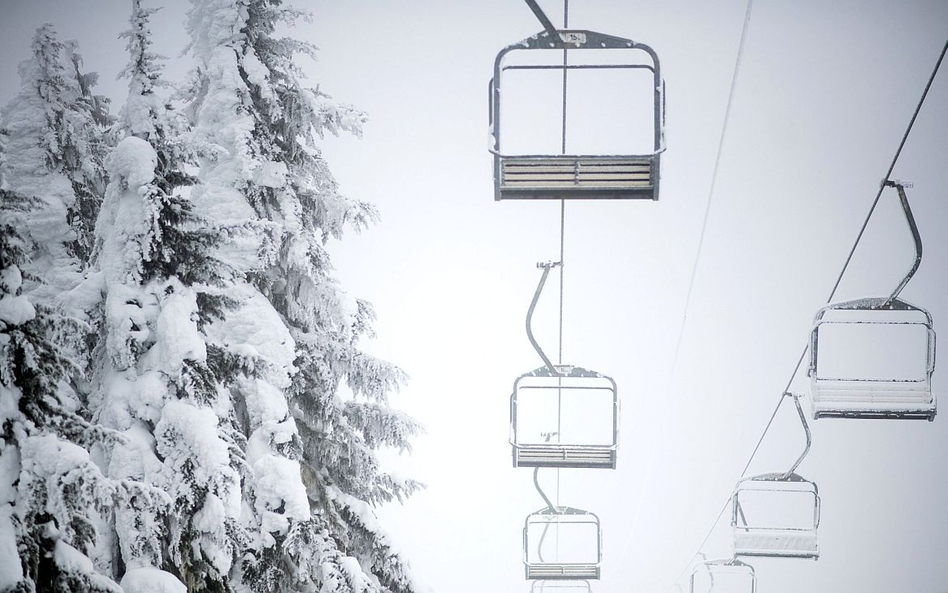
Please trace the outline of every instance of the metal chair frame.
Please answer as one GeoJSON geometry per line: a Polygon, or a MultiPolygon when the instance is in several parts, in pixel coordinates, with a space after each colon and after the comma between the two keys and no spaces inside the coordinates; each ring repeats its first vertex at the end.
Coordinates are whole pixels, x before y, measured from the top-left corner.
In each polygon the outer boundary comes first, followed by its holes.
{"type": "Polygon", "coordinates": [[[900,181],[885,180],[883,185],[896,188],[907,224],[914,240],[916,254],[913,264],[892,293],[887,297],[864,298],[826,305],[817,312],[811,332],[808,375],[811,379],[812,412],[815,420],[824,417],[855,418],[934,419],[937,408],[931,385],[935,364],[935,348],[936,338],[931,314],[927,310],[900,299],[899,295],[914,275],[920,265],[923,251],[921,237],[905,191],[910,185],[900,181]],[[847,377],[827,377],[819,375],[819,334],[821,327],[830,324],[901,325],[923,326],[927,331],[928,343],[925,376],[914,379],[847,377]],[[833,314],[841,311],[858,312],[863,316],[855,320],[833,320],[833,314]],[[903,321],[879,320],[879,316],[903,313],[916,319],[903,321]]]}
{"type": "Polygon", "coordinates": [[[734,535],[734,556],[747,556],[801,558],[819,559],[819,550],[817,540],[817,530],[820,520],[820,498],[816,484],[796,474],[770,473],[746,477],[739,481],[732,496],[732,518],[731,523],[734,535]],[[804,528],[800,527],[757,526],[749,524],[744,514],[740,498],[742,493],[751,491],[762,492],[800,493],[812,496],[813,504],[813,522],[811,527],[804,528]]]}
{"type": "Polygon", "coordinates": [[[540,262],[537,267],[543,270],[526,316],[525,326],[528,339],[545,365],[520,376],[515,380],[510,398],[510,432],[509,440],[512,446],[513,467],[597,468],[615,469],[619,429],[619,403],[616,383],[612,378],[595,371],[569,365],[554,365],[535,338],[532,328],[532,318],[543,289],[552,268],[562,266],[562,262],[540,262]],[[558,433],[550,433],[545,443],[526,443],[521,441],[517,430],[519,410],[518,405],[518,395],[530,378],[561,378],[556,387],[550,386],[550,390],[556,390],[558,398],[564,390],[584,389],[609,390],[612,394],[612,439],[609,445],[590,445],[550,442],[551,438],[558,433]],[[581,387],[577,385],[563,385],[562,379],[586,383],[589,387],[581,387]]]}
{"type": "Polygon", "coordinates": [[[931,314],[926,310],[901,299],[881,297],[860,299],[828,305],[817,313],[811,333],[809,375],[811,379],[812,412],[814,419],[826,417],[849,418],[892,418],[933,420],[936,413],[936,401],[932,392],[931,381],[935,366],[936,337],[931,314]],[[928,337],[924,377],[911,379],[848,377],[828,377],[819,375],[819,333],[821,328],[828,325],[895,325],[924,327],[928,337]],[[895,321],[875,321],[871,317],[900,312],[916,316],[917,320],[895,321]],[[833,312],[848,311],[861,313],[863,318],[856,320],[833,320],[833,312]]]}
{"type": "Polygon", "coordinates": [[[554,365],[555,373],[545,366],[520,376],[515,380],[510,400],[510,440],[514,467],[598,468],[605,469],[615,469],[618,443],[619,403],[616,384],[613,379],[600,373],[577,367],[554,365]],[[518,432],[519,394],[528,389],[546,391],[552,397],[561,397],[563,391],[590,390],[611,392],[612,406],[612,433],[610,444],[592,444],[548,442],[526,442],[518,432]],[[560,378],[558,385],[532,385],[530,380],[539,378],[560,378]],[[562,379],[571,379],[576,384],[563,385],[562,379]]]}
{"type": "Polygon", "coordinates": [[[525,578],[529,580],[574,580],[578,581],[595,580],[600,578],[600,567],[602,556],[602,537],[599,517],[591,512],[564,506],[554,507],[550,505],[527,516],[523,530],[523,561],[525,569],[525,578]],[[536,524],[544,524],[544,530],[537,545],[539,550],[549,526],[560,523],[577,524],[590,524],[595,526],[596,534],[596,562],[590,563],[547,561],[538,553],[539,562],[531,562],[529,556],[530,543],[529,536],[529,526],[536,524]]]}
{"type": "Polygon", "coordinates": [[[735,556],[757,556],[781,558],[806,558],[819,559],[817,532],[820,520],[821,504],[817,485],[795,473],[812,446],[812,436],[797,394],[786,392],[782,396],[792,398],[805,435],[805,447],[801,454],[788,470],[782,473],[768,473],[745,477],[739,480],[732,495],[732,525],[735,556]],[[810,494],[813,498],[813,524],[811,528],[803,528],[768,526],[755,526],[748,523],[742,508],[740,498],[741,493],[749,491],[780,493],[799,493],[810,494]]]}
{"type": "Polygon", "coordinates": [[[492,142],[495,199],[659,199],[660,156],[664,149],[664,87],[657,55],[651,47],[631,40],[586,30],[556,30],[535,3],[527,1],[544,25],[545,31],[501,49],[495,59],[493,77],[489,84],[489,114],[492,142]],[[544,69],[572,70],[585,69],[646,69],[653,73],[653,153],[635,155],[541,154],[508,155],[502,153],[501,140],[502,74],[508,70],[540,70],[544,69]],[[548,65],[544,64],[504,65],[506,56],[514,51],[551,49],[574,50],[618,49],[644,52],[651,63],[548,65]]]}

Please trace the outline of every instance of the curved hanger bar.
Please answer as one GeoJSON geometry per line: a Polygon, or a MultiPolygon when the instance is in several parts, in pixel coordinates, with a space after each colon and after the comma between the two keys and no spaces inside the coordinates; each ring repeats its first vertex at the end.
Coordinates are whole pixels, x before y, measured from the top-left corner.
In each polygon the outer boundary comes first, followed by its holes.
{"type": "Polygon", "coordinates": [[[548,508],[549,512],[554,513],[558,512],[556,508],[544,492],[540,486],[538,479],[538,472],[540,468],[538,466],[534,471],[534,481],[535,487],[537,491],[540,495],[543,500],[546,504],[548,508]]]}
{"type": "Polygon", "coordinates": [[[550,271],[552,267],[562,266],[562,262],[543,262],[536,265],[544,270],[528,310],[526,320],[526,330],[528,339],[543,361],[545,365],[554,376],[562,375],[556,368],[540,347],[533,334],[532,327],[532,317],[540,296],[548,277],[550,271]]]}
{"type": "Polygon", "coordinates": [[[546,562],[543,553],[543,543],[548,532],[549,528],[549,524],[545,524],[543,528],[542,532],[537,544],[537,556],[540,562],[546,562]]]}
{"type": "MultiPolygon", "coordinates": [[[[539,467],[535,468],[533,477],[536,490],[547,505],[549,513],[557,513],[558,509],[554,506],[548,497],[543,491],[539,484],[538,477],[539,467]]],[[[545,524],[537,545],[537,554],[540,562],[545,562],[543,555],[543,543],[548,532],[549,524],[545,524]]],[[[550,441],[554,433],[550,433],[546,435],[546,442],[550,441]]],[[[545,272],[548,273],[548,268],[545,272]]]]}
{"type": "Polygon", "coordinates": [[[906,186],[911,187],[911,184],[898,180],[890,180],[886,179],[882,184],[887,187],[895,187],[898,193],[902,208],[904,212],[908,226],[912,234],[915,245],[916,255],[914,263],[900,283],[889,297],[885,304],[887,306],[898,297],[901,292],[914,275],[920,265],[923,251],[921,237],[913,214],[906,195],[905,190],[906,186]]]}
{"type": "MultiPolygon", "coordinates": [[[[541,488],[538,479],[539,467],[535,468],[533,478],[536,489],[547,506],[549,512],[555,514],[559,512],[541,488]]],[[[549,442],[555,433],[547,433],[545,442],[549,442]]],[[[544,537],[546,532],[544,528],[544,537]]]]}
{"type": "Polygon", "coordinates": [[[795,471],[807,455],[810,449],[812,442],[812,436],[806,418],[799,401],[800,395],[789,392],[785,392],[783,396],[792,398],[804,429],[806,437],[806,444],[804,449],[799,457],[790,468],[781,478],[785,480],[791,478],[795,473],[795,471]]]}

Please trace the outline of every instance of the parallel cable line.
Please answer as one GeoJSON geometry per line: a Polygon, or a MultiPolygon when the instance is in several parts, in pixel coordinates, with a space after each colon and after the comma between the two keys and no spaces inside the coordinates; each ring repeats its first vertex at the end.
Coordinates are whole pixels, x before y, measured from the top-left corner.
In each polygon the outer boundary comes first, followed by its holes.
{"type": "MultiPolygon", "coordinates": [[[[743,24],[730,85],[715,161],[695,257],[690,276],[681,323],[676,341],[672,364],[664,392],[666,400],[670,395],[679,359],[680,352],[697,271],[704,242],[713,197],[734,98],[752,11],[753,0],[748,0],[744,14],[743,24]]],[[[644,500],[644,493],[647,489],[654,463],[655,453],[653,445],[650,455],[645,477],[630,530],[619,557],[625,557],[633,535],[639,520],[644,500]]],[[[657,434],[664,434],[664,429],[657,434]]]]}

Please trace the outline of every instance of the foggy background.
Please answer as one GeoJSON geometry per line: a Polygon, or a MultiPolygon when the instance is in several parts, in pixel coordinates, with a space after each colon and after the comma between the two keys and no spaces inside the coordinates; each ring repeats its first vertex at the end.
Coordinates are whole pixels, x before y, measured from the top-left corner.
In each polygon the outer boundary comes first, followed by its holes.
{"type": "MultiPolygon", "coordinates": [[[[659,202],[570,202],[566,208],[564,362],[603,371],[617,381],[622,410],[618,470],[562,470],[541,471],[540,480],[559,503],[597,512],[603,528],[602,580],[591,584],[597,593],[665,592],[683,570],[732,490],[809,336],[813,315],[824,303],[889,164],[948,33],[948,4],[942,0],[755,2],[686,322],[683,317],[746,2],[572,0],[570,26],[641,40],[657,50],[667,85],[666,141],[659,202]],[[670,374],[681,324],[686,323],[674,375],[670,374]]],[[[342,286],[376,305],[378,338],[366,349],[403,367],[413,379],[394,403],[428,426],[410,458],[393,456],[390,462],[429,485],[405,504],[381,508],[382,521],[421,579],[437,592],[529,591],[521,561],[524,518],[544,505],[532,486],[532,470],[511,468],[508,428],[509,395],[515,377],[541,365],[524,334],[524,317],[540,274],[534,263],[559,258],[559,202],[494,202],[487,125],[487,85],[497,51],[542,29],[526,5],[516,0],[446,1],[321,0],[297,3],[314,11],[315,19],[292,32],[320,47],[319,61],[304,66],[322,90],[369,113],[364,139],[327,138],[323,152],[346,195],[378,204],[383,223],[332,248],[342,286]]],[[[821,560],[752,559],[761,592],[948,592],[948,410],[932,422],[812,420],[813,448],[798,472],[818,484],[822,499],[821,560]]],[[[948,318],[945,272],[948,255],[948,74],[942,67],[892,177],[914,181],[908,193],[925,245],[924,263],[901,297],[931,310],[938,332],[948,318]]],[[[0,102],[7,103],[19,86],[16,64],[28,56],[32,32],[43,22],[53,22],[62,39],[78,38],[87,68],[102,74],[98,91],[113,98],[113,112],[125,101],[125,82],[113,80],[127,59],[121,39],[130,6],[122,0],[0,0],[0,102]]],[[[888,295],[912,262],[913,246],[894,190],[886,190],[836,298],[888,295]]],[[[805,440],[793,407],[786,401],[749,472],[785,471],[801,451],[805,440]]],[[[185,1],[173,0],[152,20],[156,50],[170,57],[167,76],[178,80],[191,63],[183,57],[185,1]]],[[[551,355],[556,352],[556,277],[553,273],[533,323],[538,338],[551,355]]],[[[702,550],[711,558],[731,555],[728,509],[702,550]]],[[[562,3],[540,2],[555,23],[562,23],[562,3]]],[[[944,360],[933,378],[936,397],[944,392],[944,360]]],[[[809,385],[802,369],[792,388],[806,394],[809,385]]]]}

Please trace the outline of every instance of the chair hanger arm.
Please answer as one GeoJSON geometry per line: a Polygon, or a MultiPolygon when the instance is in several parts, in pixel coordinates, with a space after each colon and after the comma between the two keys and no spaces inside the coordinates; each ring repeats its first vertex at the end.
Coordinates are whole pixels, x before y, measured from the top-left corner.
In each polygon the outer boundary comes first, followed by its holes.
{"type": "Polygon", "coordinates": [[[527,313],[526,322],[526,330],[529,341],[543,361],[545,365],[554,376],[561,374],[555,367],[549,357],[545,354],[535,338],[532,329],[532,318],[540,296],[548,277],[551,268],[561,266],[563,262],[543,262],[536,265],[543,269],[541,277],[527,313]]]}
{"type": "Polygon", "coordinates": [[[901,292],[914,275],[919,267],[921,262],[923,251],[922,242],[915,218],[909,204],[905,190],[906,186],[911,187],[911,185],[899,180],[887,180],[882,183],[887,187],[895,187],[898,193],[901,204],[904,214],[915,244],[916,255],[913,264],[905,276],[890,296],[886,303],[888,305],[899,296],[901,292]]]}
{"type": "Polygon", "coordinates": [[[559,39],[558,32],[556,28],[535,0],[525,0],[525,1],[544,28],[550,35],[554,39],[559,39]]]}

